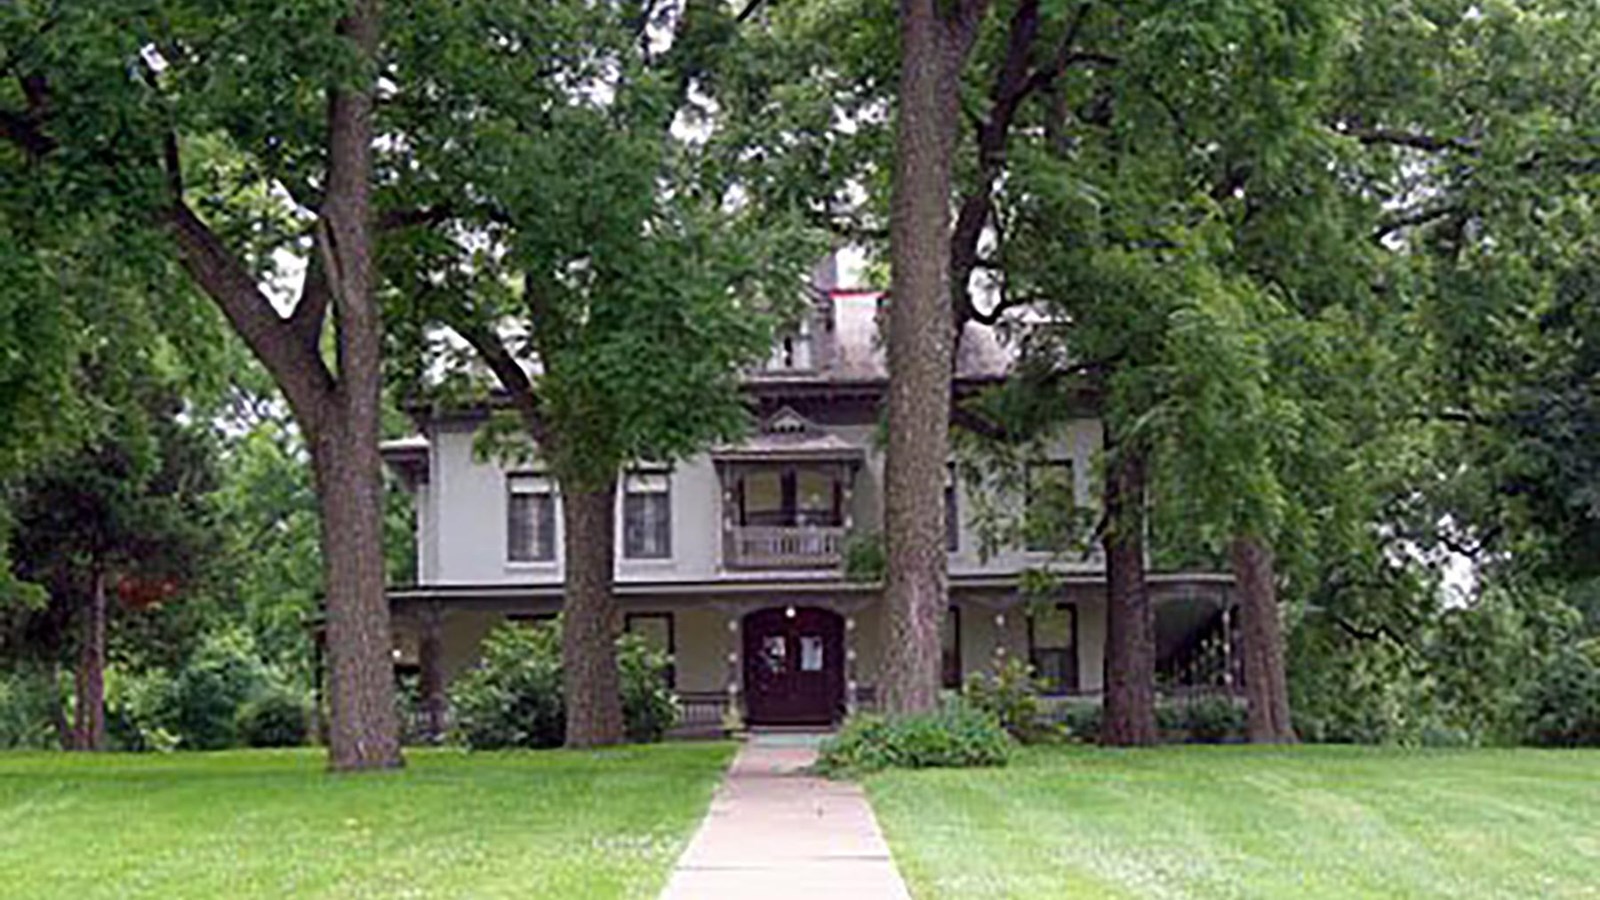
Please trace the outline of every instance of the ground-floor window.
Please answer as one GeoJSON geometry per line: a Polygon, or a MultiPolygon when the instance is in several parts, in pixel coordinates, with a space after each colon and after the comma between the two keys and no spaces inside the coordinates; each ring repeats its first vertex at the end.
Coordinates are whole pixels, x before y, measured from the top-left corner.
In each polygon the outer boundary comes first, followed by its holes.
{"type": "Polygon", "coordinates": [[[956,689],[961,686],[962,672],[960,644],[961,640],[960,619],[960,608],[952,603],[948,609],[943,623],[942,638],[941,669],[943,686],[948,689],[956,689]]]}
{"type": "Polygon", "coordinates": [[[1028,628],[1029,644],[1029,660],[1044,692],[1048,694],[1063,694],[1074,693],[1079,689],[1076,638],[1076,608],[1070,603],[1058,602],[1038,606],[1030,611],[1028,628]]]}
{"type": "Polygon", "coordinates": [[[675,687],[675,624],[673,614],[669,613],[641,612],[643,613],[628,613],[625,617],[625,629],[628,633],[639,635],[648,647],[666,655],[668,662],[664,672],[664,677],[669,687],[675,687]]]}
{"type": "Polygon", "coordinates": [[[508,613],[505,617],[507,621],[520,624],[541,624],[555,621],[558,615],[556,612],[535,612],[533,613],[508,613]]]}

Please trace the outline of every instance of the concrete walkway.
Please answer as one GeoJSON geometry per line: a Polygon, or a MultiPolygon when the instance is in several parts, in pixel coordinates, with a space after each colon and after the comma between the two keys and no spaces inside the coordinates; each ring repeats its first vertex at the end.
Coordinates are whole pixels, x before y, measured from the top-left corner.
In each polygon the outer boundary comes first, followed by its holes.
{"type": "Polygon", "coordinates": [[[664,900],[716,900],[720,898],[799,898],[909,900],[909,894],[893,863],[877,823],[860,786],[806,776],[800,772],[816,759],[815,743],[785,735],[757,736],[742,747],[712,802],[708,815],[680,860],[662,896],[664,900]]]}

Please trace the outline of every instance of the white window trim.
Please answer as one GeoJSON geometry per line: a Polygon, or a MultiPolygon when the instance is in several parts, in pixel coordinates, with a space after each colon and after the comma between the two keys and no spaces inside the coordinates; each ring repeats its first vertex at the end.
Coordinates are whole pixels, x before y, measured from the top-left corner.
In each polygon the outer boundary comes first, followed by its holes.
{"type": "Polygon", "coordinates": [[[624,473],[618,499],[616,541],[618,559],[630,567],[667,568],[674,566],[679,544],[675,511],[672,499],[673,489],[670,469],[644,467],[624,473]],[[630,556],[627,551],[627,497],[633,493],[667,494],[667,505],[668,553],[663,556],[630,556]]]}
{"type": "Polygon", "coordinates": [[[517,494],[548,495],[552,503],[552,551],[549,559],[529,559],[519,560],[510,558],[509,545],[509,532],[504,537],[504,566],[507,571],[551,572],[559,569],[563,559],[564,533],[563,514],[559,490],[553,478],[542,471],[509,472],[505,478],[506,489],[503,494],[503,509],[501,519],[504,528],[510,528],[510,498],[517,494]]]}

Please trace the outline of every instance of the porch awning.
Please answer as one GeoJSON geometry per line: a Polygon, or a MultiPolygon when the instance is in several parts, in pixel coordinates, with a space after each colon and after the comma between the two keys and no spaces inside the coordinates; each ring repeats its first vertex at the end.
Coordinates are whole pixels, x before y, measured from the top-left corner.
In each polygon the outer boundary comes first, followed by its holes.
{"type": "Polygon", "coordinates": [[[754,436],[740,444],[717,447],[710,454],[717,462],[759,462],[814,461],[860,462],[865,456],[865,449],[833,434],[812,432],[808,433],[765,433],[754,436]]]}

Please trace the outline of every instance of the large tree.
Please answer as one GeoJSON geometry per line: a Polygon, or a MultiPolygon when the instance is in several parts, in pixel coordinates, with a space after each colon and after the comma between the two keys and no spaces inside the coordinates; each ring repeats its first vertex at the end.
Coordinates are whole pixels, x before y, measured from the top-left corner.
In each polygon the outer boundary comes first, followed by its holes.
{"type": "MultiPolygon", "coordinates": [[[[626,3],[530,11],[500,23],[507,50],[490,73],[459,81],[458,91],[397,97],[404,116],[453,123],[459,144],[426,170],[448,181],[406,185],[419,193],[434,193],[432,244],[392,260],[403,318],[418,325],[411,337],[425,340],[430,326],[445,326],[472,348],[471,356],[447,361],[489,370],[499,390],[492,397],[515,414],[519,435],[560,487],[564,540],[563,646],[568,746],[592,746],[624,740],[614,643],[622,625],[613,594],[618,479],[630,466],[671,464],[715,442],[741,435],[748,418],[739,386],[740,371],[768,352],[774,316],[798,305],[815,244],[785,218],[783,203],[750,179],[752,144],[732,145],[733,136],[750,137],[746,96],[769,90],[745,41],[763,28],[754,5],[740,13],[716,2],[699,1],[652,11],[626,3]],[[468,269],[453,264],[474,243],[490,248],[468,269]],[[529,55],[520,48],[544,43],[552,59],[529,55]]],[[[436,37],[426,58],[436,76],[453,65],[450,40],[436,37]]]]}
{"type": "MultiPolygon", "coordinates": [[[[10,657],[33,656],[52,670],[68,649],[74,649],[74,720],[65,746],[78,750],[102,750],[106,748],[105,679],[109,627],[114,604],[131,610],[193,591],[202,581],[216,544],[204,500],[215,484],[214,445],[203,427],[178,422],[182,401],[170,382],[146,370],[121,376],[97,370],[90,375],[100,394],[94,400],[114,410],[108,422],[76,452],[59,454],[15,485],[13,499],[17,527],[10,543],[18,577],[44,588],[48,601],[32,608],[12,606],[5,618],[7,632],[0,641],[10,657]]],[[[126,361],[106,360],[108,366],[126,366],[126,361]]]]}
{"type": "Polygon", "coordinates": [[[890,220],[891,269],[887,344],[889,365],[888,442],[885,469],[885,516],[887,571],[884,596],[888,633],[881,677],[884,707],[894,714],[932,709],[938,698],[941,624],[948,604],[943,494],[931,488],[945,478],[949,444],[950,385],[954,360],[950,279],[950,202],[960,111],[962,76],[989,0],[904,0],[900,5],[900,70],[895,111],[895,143],[890,220]]]}
{"type": "Polygon", "coordinates": [[[478,50],[493,46],[490,20],[450,7],[421,3],[388,16],[375,0],[294,4],[252,2],[223,9],[199,2],[140,6],[93,2],[64,8],[10,4],[0,11],[0,43],[6,47],[0,91],[0,164],[31,189],[7,194],[7,202],[37,212],[87,210],[116,225],[130,257],[144,257],[154,269],[173,259],[222,312],[280,389],[307,443],[318,492],[329,648],[330,764],[339,770],[400,765],[382,548],[382,471],[378,453],[382,338],[377,265],[379,234],[399,235],[418,215],[377,171],[410,170],[418,147],[445,145],[448,136],[407,132],[377,139],[384,118],[379,89],[424,91],[428,75],[404,64],[417,45],[417,14],[433,10],[450,27],[479,34],[478,50]]]}

